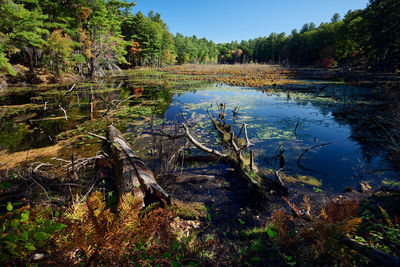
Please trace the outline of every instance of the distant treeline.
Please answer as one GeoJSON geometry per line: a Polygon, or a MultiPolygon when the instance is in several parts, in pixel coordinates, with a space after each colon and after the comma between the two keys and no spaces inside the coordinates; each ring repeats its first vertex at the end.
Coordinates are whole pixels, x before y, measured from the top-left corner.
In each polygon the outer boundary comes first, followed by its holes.
{"type": "Polygon", "coordinates": [[[360,67],[376,70],[389,71],[398,70],[400,66],[400,0],[370,0],[368,7],[363,10],[349,11],[341,21],[339,14],[334,15],[329,23],[322,23],[318,27],[313,23],[307,23],[299,30],[292,30],[290,35],[272,33],[267,37],[262,37],[238,43],[234,42],[218,46],[220,53],[219,63],[244,63],[252,61],[262,63],[269,63],[299,65],[307,65],[331,67],[335,66],[360,67]]]}
{"type": "Polygon", "coordinates": [[[229,64],[250,62],[331,67],[335,66],[356,67],[382,71],[392,71],[400,69],[400,0],[372,0],[364,10],[349,11],[342,20],[338,14],[333,15],[331,22],[323,23],[317,27],[314,23],[307,23],[299,30],[293,30],[290,35],[272,33],[267,37],[261,37],[247,41],[218,44],[196,36],[186,37],[180,34],[173,36],[159,14],[151,12],[146,16],[140,12],[133,14],[130,9],[136,4],[125,0],[0,0],[0,73],[16,74],[24,69],[33,74],[38,70],[45,70],[57,75],[68,71],[90,76],[102,76],[105,70],[115,70],[121,67],[140,66],[159,66],[173,64],[196,63],[216,63],[229,64]]]}

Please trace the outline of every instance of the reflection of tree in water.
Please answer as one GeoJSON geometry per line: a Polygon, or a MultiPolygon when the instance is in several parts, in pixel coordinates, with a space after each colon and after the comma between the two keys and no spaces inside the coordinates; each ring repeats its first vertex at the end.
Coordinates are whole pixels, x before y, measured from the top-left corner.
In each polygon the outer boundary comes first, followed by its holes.
{"type": "Polygon", "coordinates": [[[400,140],[400,132],[395,129],[400,125],[400,121],[395,122],[397,117],[388,104],[392,102],[382,95],[374,92],[369,89],[344,85],[342,86],[335,86],[324,88],[323,92],[316,92],[311,88],[310,97],[305,99],[295,99],[297,105],[306,105],[311,104],[319,109],[322,114],[326,115],[331,113],[337,123],[350,126],[351,132],[350,138],[355,141],[360,145],[362,152],[362,156],[366,163],[371,163],[377,156],[391,160],[393,152],[397,150],[395,140],[400,140]]]}
{"type": "Polygon", "coordinates": [[[16,105],[12,108],[0,108],[0,150],[7,149],[11,152],[26,150],[30,148],[38,148],[54,144],[56,140],[57,135],[63,132],[74,129],[85,121],[95,118],[101,118],[105,115],[105,111],[114,107],[129,97],[129,102],[123,105],[135,106],[146,100],[155,100],[159,102],[157,109],[157,113],[164,114],[172,100],[173,94],[163,88],[148,88],[138,87],[121,79],[114,79],[110,81],[103,81],[77,84],[72,92],[66,93],[72,86],[40,87],[31,88],[27,90],[15,89],[4,96],[3,105],[16,105]],[[65,109],[65,115],[59,106],[65,109]],[[68,120],[64,119],[67,115],[68,120]]]}

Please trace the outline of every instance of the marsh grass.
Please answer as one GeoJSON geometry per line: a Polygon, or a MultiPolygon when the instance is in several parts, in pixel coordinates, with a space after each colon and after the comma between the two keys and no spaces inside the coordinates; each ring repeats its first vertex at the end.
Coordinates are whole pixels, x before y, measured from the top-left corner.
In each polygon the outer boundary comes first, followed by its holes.
{"type": "Polygon", "coordinates": [[[272,87],[289,84],[296,84],[301,82],[293,79],[294,74],[290,71],[275,65],[248,64],[232,65],[208,65],[186,64],[187,65],[172,66],[161,69],[163,71],[170,73],[181,75],[189,75],[188,78],[196,80],[206,80],[214,82],[219,82],[235,86],[262,87],[272,87]]]}

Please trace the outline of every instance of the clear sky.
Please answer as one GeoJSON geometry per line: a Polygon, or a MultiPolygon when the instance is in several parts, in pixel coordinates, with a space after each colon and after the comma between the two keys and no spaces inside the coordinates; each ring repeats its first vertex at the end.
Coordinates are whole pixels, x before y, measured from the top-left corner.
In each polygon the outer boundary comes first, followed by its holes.
{"type": "Polygon", "coordinates": [[[190,36],[195,35],[200,38],[204,37],[217,43],[246,40],[262,36],[267,36],[272,32],[280,33],[283,32],[290,33],[292,29],[299,29],[304,23],[313,22],[318,26],[322,22],[329,22],[334,13],[339,13],[342,17],[350,10],[361,9],[366,7],[369,1],[367,0],[136,0],[136,5],[131,12],[137,13],[140,9],[146,16],[150,10],[160,13],[163,20],[167,23],[172,34],[181,33],[186,36],[190,36]]]}

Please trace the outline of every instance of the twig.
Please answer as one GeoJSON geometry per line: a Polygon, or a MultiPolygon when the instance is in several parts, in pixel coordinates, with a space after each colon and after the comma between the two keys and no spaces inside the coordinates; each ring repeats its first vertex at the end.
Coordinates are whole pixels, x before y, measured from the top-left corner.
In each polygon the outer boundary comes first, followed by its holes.
{"type": "Polygon", "coordinates": [[[300,166],[301,165],[300,162],[303,156],[310,150],[315,148],[324,146],[332,144],[330,143],[325,143],[323,144],[315,145],[305,149],[303,153],[298,157],[297,164],[300,166]]]}
{"type": "Polygon", "coordinates": [[[87,193],[81,198],[82,199],[78,201],[78,203],[82,203],[93,189],[98,179],[98,176],[92,185],[89,189],[87,193]]]}
{"type": "MultiPolygon", "coordinates": [[[[34,183],[40,187],[45,194],[49,201],[51,202],[51,200],[47,192],[43,186],[33,178],[33,175],[29,175],[29,177],[34,183]]],[[[19,173],[17,174],[21,177],[19,178],[25,178],[20,174],[19,173]]]]}
{"type": "Polygon", "coordinates": [[[237,136],[236,138],[238,139],[242,133],[243,130],[245,126],[245,123],[243,123],[238,135],[237,136]]]}
{"type": "Polygon", "coordinates": [[[181,116],[189,127],[192,128],[193,127],[185,117],[183,113],[182,112],[181,110],[180,114],[181,116]]]}
{"type": "Polygon", "coordinates": [[[53,164],[45,163],[40,163],[39,165],[38,163],[38,167],[37,165],[33,171],[35,173],[42,167],[49,166],[53,166],[53,164]]]}
{"type": "Polygon", "coordinates": [[[283,180],[282,180],[280,176],[280,172],[283,171],[283,168],[278,169],[280,170],[275,171],[275,176],[278,182],[283,186],[284,186],[283,180]]]}
{"type": "Polygon", "coordinates": [[[63,111],[65,118],[65,120],[68,120],[67,112],[66,111],[61,105],[60,103],[59,105],[58,105],[61,110],[63,111]]]}
{"type": "Polygon", "coordinates": [[[299,125],[299,121],[298,121],[295,127],[294,132],[294,133],[297,138],[297,129],[299,125]]]}
{"type": "Polygon", "coordinates": [[[99,135],[89,132],[86,133],[92,136],[96,137],[104,141],[108,141],[106,137],[99,135]]]}
{"type": "MultiPolygon", "coordinates": [[[[73,84],[73,85],[60,99],[56,107],[60,107],[64,112],[65,114],[65,110],[62,109],[61,104],[66,96],[71,93],[74,89],[76,85],[77,84],[73,84]]],[[[54,107],[53,109],[55,109],[54,107]]]]}
{"type": "Polygon", "coordinates": [[[277,154],[281,149],[283,145],[282,143],[280,144],[279,145],[279,146],[273,154],[271,158],[271,160],[276,159],[278,155],[277,154]]]}
{"type": "Polygon", "coordinates": [[[124,103],[130,99],[135,97],[135,95],[134,95],[132,96],[131,96],[121,101],[116,105],[116,109],[118,109],[119,106],[124,103]]]}
{"type": "Polygon", "coordinates": [[[208,148],[203,145],[194,138],[189,132],[189,131],[188,127],[184,124],[182,124],[183,128],[185,129],[186,135],[190,142],[192,142],[196,147],[205,152],[210,153],[222,158],[227,158],[230,156],[227,154],[225,154],[213,149],[208,148]]]}

